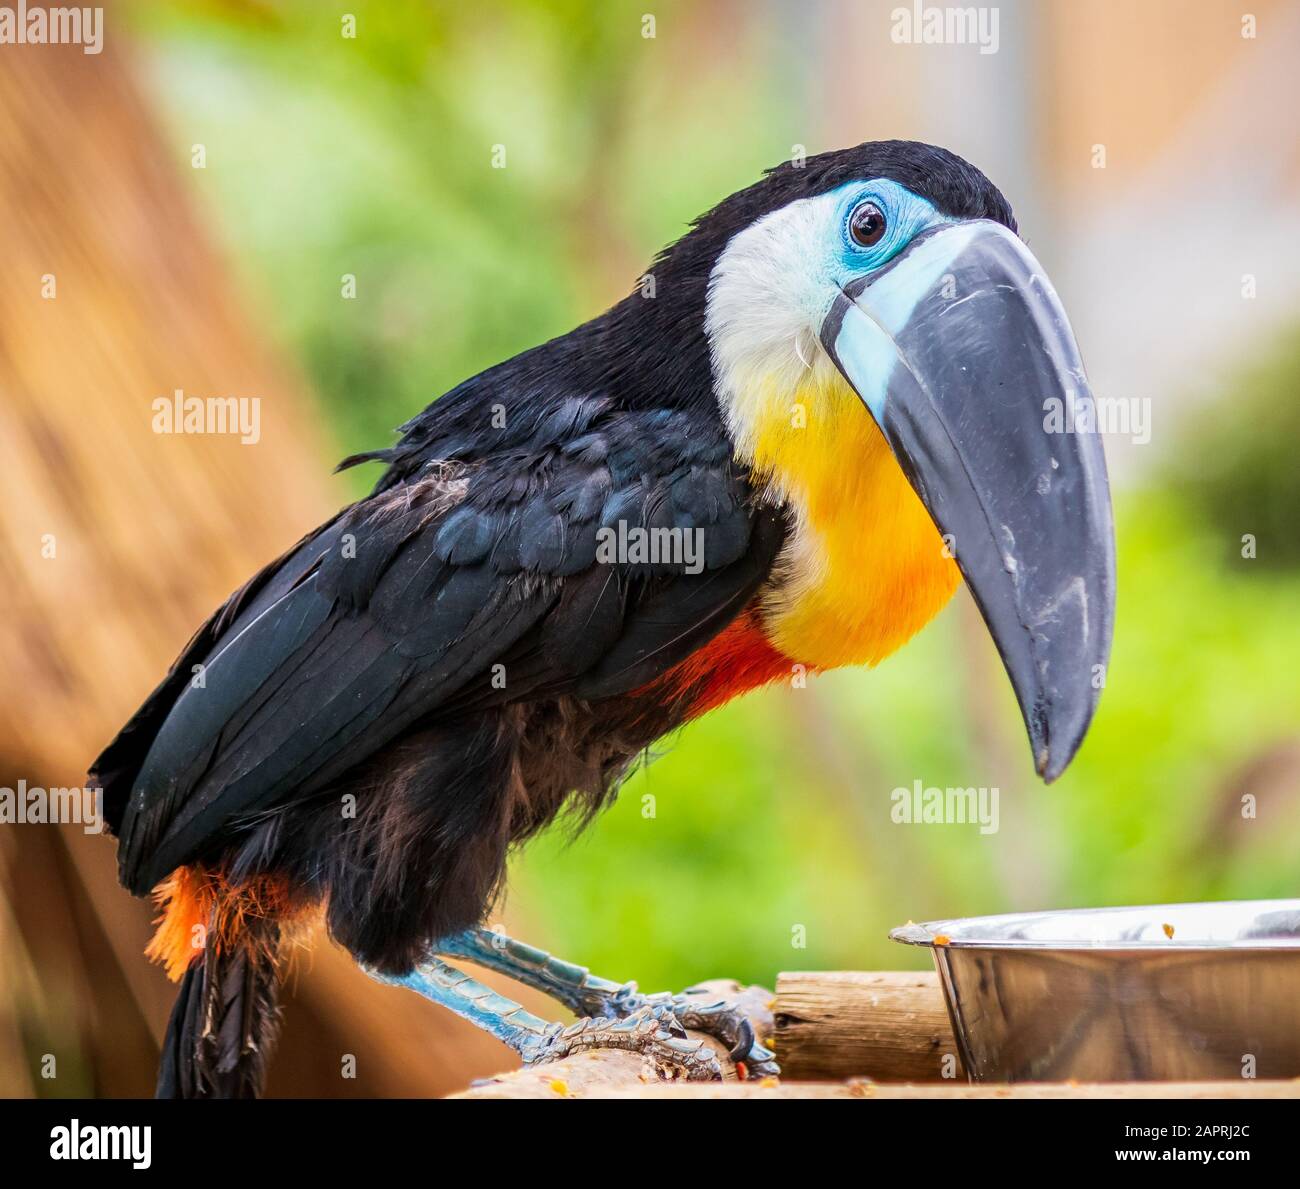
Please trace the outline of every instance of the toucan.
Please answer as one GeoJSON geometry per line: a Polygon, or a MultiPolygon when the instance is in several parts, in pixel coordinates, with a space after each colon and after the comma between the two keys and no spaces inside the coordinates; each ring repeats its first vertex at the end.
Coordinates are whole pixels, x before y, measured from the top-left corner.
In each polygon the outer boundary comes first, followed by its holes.
{"type": "Polygon", "coordinates": [[[402,426],[397,444],[344,460],[387,464],[375,487],[249,579],[198,631],[165,678],[92,766],[127,890],[159,897],[162,915],[149,951],[180,984],[161,1054],[157,1093],[175,1098],[257,1095],[277,1028],[276,985],[291,946],[319,920],[372,976],[419,991],[486,1029],[533,1063],[603,1046],[641,1052],[664,1077],[718,1078],[717,1051],[688,1032],[713,1034],[752,1076],[777,1071],[745,1013],[716,993],[644,994],[483,927],[513,849],[566,811],[594,815],[656,739],[740,694],[800,674],[880,662],[934,617],[964,578],[1003,661],[1022,713],[1037,773],[1051,782],[1080,747],[1104,684],[1114,609],[1114,535],[1102,441],[1045,411],[1092,400],[1078,348],[1058,295],[1020,237],[1008,201],[980,170],[945,149],[921,143],[883,140],[784,163],[714,207],[657,258],[631,294],[591,321],[463,381],[402,426]],[[578,1015],[575,1024],[546,1021],[492,991],[448,958],[498,971],[546,992],[578,1015]]]}

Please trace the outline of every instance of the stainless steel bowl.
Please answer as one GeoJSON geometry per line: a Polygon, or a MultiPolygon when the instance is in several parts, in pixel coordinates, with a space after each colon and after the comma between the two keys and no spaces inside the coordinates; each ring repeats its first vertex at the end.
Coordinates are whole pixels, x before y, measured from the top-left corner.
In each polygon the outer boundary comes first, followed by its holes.
{"type": "Polygon", "coordinates": [[[1107,1081],[1300,1077],[1300,900],[1270,900],[1044,912],[908,924],[890,932],[894,941],[930,947],[945,995],[957,1044],[968,1074],[973,1081],[1107,1081]]]}

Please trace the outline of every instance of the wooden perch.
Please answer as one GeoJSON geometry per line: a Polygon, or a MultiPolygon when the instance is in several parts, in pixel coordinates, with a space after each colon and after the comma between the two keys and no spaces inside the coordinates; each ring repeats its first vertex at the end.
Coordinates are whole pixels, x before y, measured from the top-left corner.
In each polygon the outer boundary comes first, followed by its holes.
{"type": "Polygon", "coordinates": [[[1300,1085],[1294,1080],[1235,1080],[1200,1082],[970,1084],[965,1081],[915,1084],[881,1083],[856,1079],[845,1082],[797,1082],[784,1080],[767,1084],[746,1082],[625,1085],[611,1089],[603,1098],[735,1099],[982,1100],[1110,1099],[1155,1100],[1180,1099],[1210,1100],[1225,1099],[1300,1099],[1300,1085]]]}
{"type": "MultiPolygon", "coordinates": [[[[703,984],[710,989],[739,1001],[746,1009],[761,1039],[776,1049],[784,1080],[835,1082],[854,1077],[893,1082],[944,1080],[946,1064],[948,1082],[964,1080],[937,977],[931,972],[824,972],[779,974],[775,999],[766,990],[724,981],[703,984]]],[[[601,1096],[617,1091],[660,1085],[638,1055],[599,1049],[547,1065],[505,1073],[476,1086],[462,1096],[474,1098],[538,1098],[601,1096]]],[[[721,1046],[699,1035],[714,1047],[724,1071],[724,1082],[736,1082],[736,1069],[721,1046]]]]}
{"type": "MultiPolygon", "coordinates": [[[[934,973],[894,973],[825,972],[780,974],[775,999],[766,990],[724,981],[703,984],[711,990],[738,999],[755,1024],[757,1036],[777,1050],[785,1081],[835,1081],[855,1077],[884,1081],[938,1081],[946,1077],[964,1082],[940,988],[934,973]]],[[[473,1098],[538,1098],[598,1096],[660,1085],[638,1055],[600,1049],[541,1067],[511,1071],[477,1085],[462,1096],[473,1098]]],[[[722,1047],[700,1036],[718,1052],[726,1083],[737,1081],[736,1071],[722,1047]]]]}
{"type": "MultiPolygon", "coordinates": [[[[609,1049],[597,1049],[546,1065],[512,1070],[479,1082],[458,1097],[484,1099],[608,1097],[618,1090],[669,1084],[660,1081],[649,1064],[639,1054],[609,1049]]],[[[771,992],[762,987],[743,987],[733,980],[713,980],[699,984],[701,989],[731,1000],[741,1007],[754,1025],[756,1034],[769,1045],[773,1036],[775,1000],[771,992]]],[[[707,1044],[717,1054],[725,1083],[736,1083],[739,1075],[725,1047],[712,1038],[691,1031],[690,1036],[707,1044]]]]}
{"type": "MultiPolygon", "coordinates": [[[[476,1083],[468,1090],[452,1097],[475,1099],[523,1099],[592,1098],[617,1096],[629,1091],[636,1095],[658,1086],[673,1089],[673,1084],[660,1081],[640,1055],[620,1050],[598,1049],[540,1066],[516,1069],[476,1083]]],[[[704,1040],[719,1056],[725,1083],[737,1084],[735,1068],[723,1047],[711,1039],[696,1033],[689,1033],[695,1039],[704,1040]]]]}
{"type": "Polygon", "coordinates": [[[852,1077],[868,1077],[880,1082],[965,1080],[940,986],[934,972],[791,972],[778,975],[775,1046],[784,1079],[806,1081],[835,1081],[852,1077]]]}

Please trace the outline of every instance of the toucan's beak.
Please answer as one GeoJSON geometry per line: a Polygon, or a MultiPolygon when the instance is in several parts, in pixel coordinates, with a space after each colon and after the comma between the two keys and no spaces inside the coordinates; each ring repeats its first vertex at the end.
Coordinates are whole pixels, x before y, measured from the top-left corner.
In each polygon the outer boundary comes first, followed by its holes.
{"type": "Polygon", "coordinates": [[[1026,722],[1037,770],[1049,782],[1062,772],[1078,749],[1096,708],[1109,655],[1114,605],[1114,538],[1106,468],[1099,433],[1077,431],[1073,412],[1092,399],[1075,340],[1060,301],[1034,257],[1017,237],[1002,225],[982,220],[948,225],[919,236],[881,271],[842,290],[821,328],[822,344],[873,415],[915,490],[948,542],[1002,657],[1026,722]]]}

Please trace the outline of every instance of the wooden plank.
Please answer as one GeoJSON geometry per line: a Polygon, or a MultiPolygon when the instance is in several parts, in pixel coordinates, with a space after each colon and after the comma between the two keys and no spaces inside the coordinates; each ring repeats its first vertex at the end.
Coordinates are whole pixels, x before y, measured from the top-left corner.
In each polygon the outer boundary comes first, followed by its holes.
{"type": "Polygon", "coordinates": [[[966,1082],[889,1083],[866,1080],[801,1082],[766,1080],[762,1082],[670,1083],[655,1081],[636,1055],[608,1050],[584,1054],[551,1065],[509,1072],[454,1096],[469,1099],[643,1099],[738,1100],[772,1099],[989,1100],[1170,1099],[1193,1100],[1238,1099],[1300,1099],[1300,1080],[1243,1080],[1200,1082],[971,1084],[966,1082]]]}
{"type": "Polygon", "coordinates": [[[789,972],[778,975],[775,1044],[784,1080],[837,1082],[854,1076],[892,1082],[965,1081],[938,978],[933,972],[789,972]]]}
{"type": "Polygon", "coordinates": [[[862,1099],[899,1100],[1154,1099],[1212,1100],[1217,1099],[1300,1099],[1300,1080],[1281,1081],[1243,1080],[1177,1083],[1037,1083],[972,1085],[968,1083],[893,1084],[864,1081],[839,1082],[724,1083],[659,1084],[617,1088],[602,1096],[618,1098],[729,1099],[862,1099]]]}
{"type": "MultiPolygon", "coordinates": [[[[636,1096],[663,1088],[670,1090],[680,1084],[659,1081],[649,1063],[638,1054],[601,1048],[549,1064],[513,1070],[479,1082],[452,1097],[474,1099],[579,1099],[636,1096]]],[[[725,1081],[721,1083],[695,1083],[706,1086],[735,1085],[735,1069],[722,1046],[710,1038],[691,1032],[692,1037],[706,1041],[718,1054],[725,1081]]]]}

